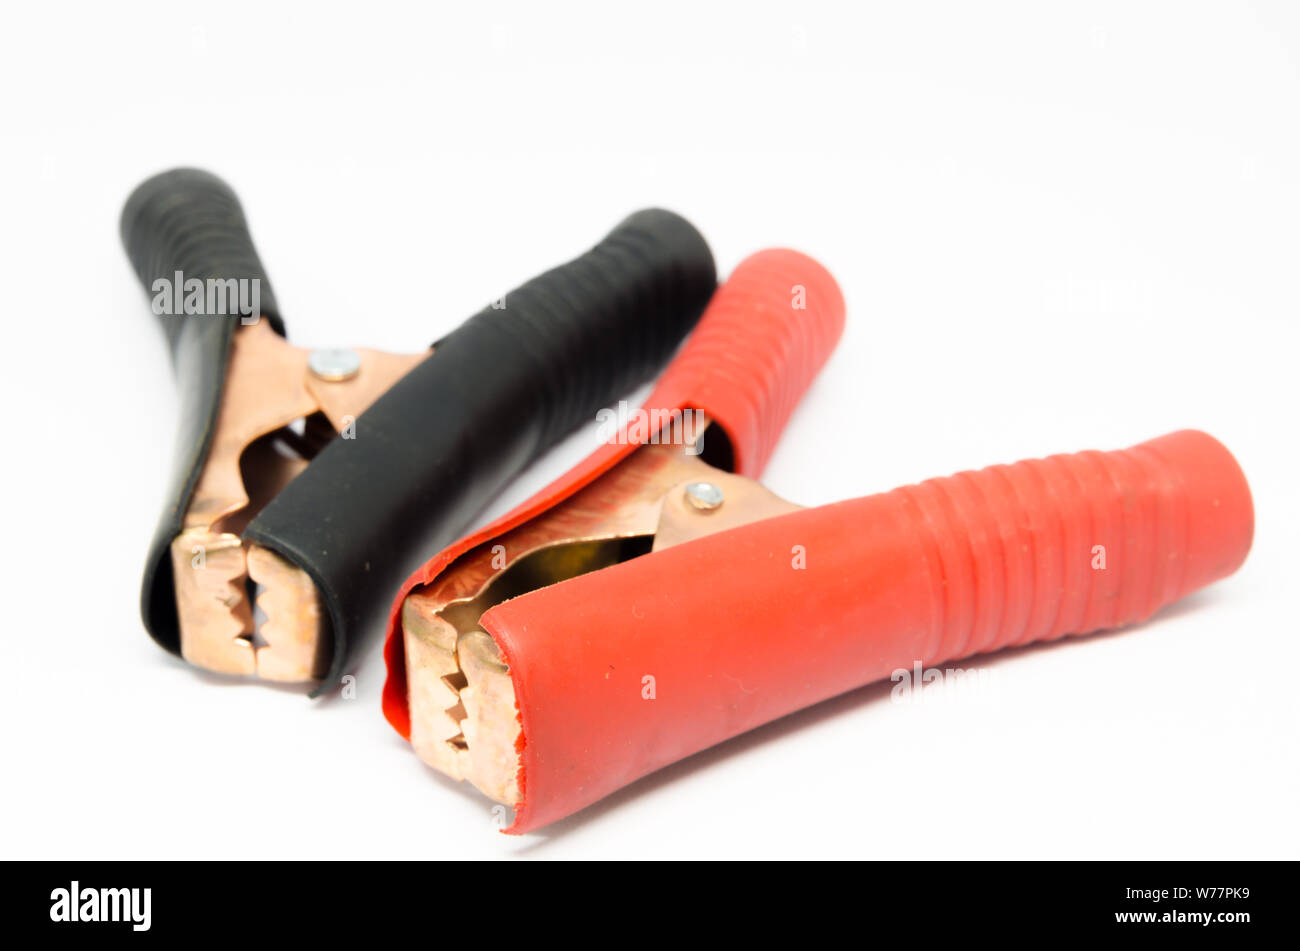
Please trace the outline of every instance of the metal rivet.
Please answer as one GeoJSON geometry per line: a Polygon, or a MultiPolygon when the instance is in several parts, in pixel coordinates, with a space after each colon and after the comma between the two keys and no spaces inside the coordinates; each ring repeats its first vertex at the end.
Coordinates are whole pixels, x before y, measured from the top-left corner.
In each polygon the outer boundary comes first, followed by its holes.
{"type": "Polygon", "coordinates": [[[688,484],[685,488],[685,498],[692,507],[702,511],[710,511],[718,508],[724,502],[724,494],[718,486],[709,482],[695,482],[688,484]]]}
{"type": "Polygon", "coordinates": [[[316,377],[328,381],[335,382],[347,380],[357,375],[361,366],[361,360],[356,351],[346,348],[320,348],[312,351],[309,356],[309,368],[316,377]]]}

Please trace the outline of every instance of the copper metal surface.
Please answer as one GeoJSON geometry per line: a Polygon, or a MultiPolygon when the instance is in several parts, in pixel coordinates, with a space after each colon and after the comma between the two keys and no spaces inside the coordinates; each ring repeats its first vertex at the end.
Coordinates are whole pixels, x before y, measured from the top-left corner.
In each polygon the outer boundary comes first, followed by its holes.
{"type": "Polygon", "coordinates": [[[239,534],[259,510],[308,465],[315,450],[337,432],[347,432],[365,409],[428,354],[398,355],[360,349],[361,370],[345,380],[327,381],[312,374],[308,366],[309,351],[290,345],[261,320],[234,333],[221,404],[210,450],[171,552],[183,657],[192,664],[221,673],[253,675],[276,681],[309,682],[319,678],[328,665],[328,646],[324,641],[319,600],[307,574],[273,553],[243,544],[239,534]],[[249,578],[264,589],[257,602],[268,618],[258,633],[249,593],[249,578]],[[299,420],[305,420],[301,433],[291,428],[299,420]]]}
{"type": "Polygon", "coordinates": [[[780,498],[752,480],[711,467],[680,445],[641,445],[608,472],[541,515],[459,557],[432,582],[406,597],[402,613],[413,749],[424,762],[458,780],[466,779],[495,801],[514,806],[518,800],[518,711],[511,679],[490,636],[479,628],[479,619],[494,603],[648,552],[801,508],[780,498]],[[686,485],[706,481],[722,490],[722,503],[703,510],[688,502],[686,485]]]}

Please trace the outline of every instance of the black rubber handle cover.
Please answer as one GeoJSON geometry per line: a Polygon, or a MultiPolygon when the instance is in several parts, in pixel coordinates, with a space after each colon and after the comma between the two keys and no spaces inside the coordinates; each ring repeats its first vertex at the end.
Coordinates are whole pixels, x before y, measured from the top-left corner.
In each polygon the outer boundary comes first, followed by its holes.
{"type": "Polygon", "coordinates": [[[562,436],[659,370],[700,316],[717,285],[713,259],[706,242],[691,224],[672,212],[654,209],[633,213],[587,254],[537,277],[505,296],[504,307],[487,307],[435,345],[434,353],[395,385],[355,422],[355,439],[336,439],[249,524],[244,537],[278,552],[309,573],[323,599],[333,632],[333,662],[320,690],[336,683],[365,636],[378,635],[394,589],[429,556],[451,542],[511,478],[562,436]]]}
{"type": "MultiPolygon", "coordinates": [[[[283,335],[284,330],[269,280],[255,249],[241,205],[232,189],[221,179],[203,170],[183,168],[157,174],[139,185],[125,203],[120,222],[121,237],[128,256],[142,285],[153,295],[160,280],[173,287],[179,274],[185,281],[236,280],[257,281],[260,294],[261,314],[270,319],[274,328],[283,335]]],[[[201,321],[186,321],[181,316],[161,315],[168,338],[174,342],[187,325],[201,321]]],[[[236,312],[233,320],[223,321],[238,326],[239,316],[236,312]]]]}
{"type": "MultiPolygon", "coordinates": [[[[120,220],[121,238],[137,276],[153,301],[174,294],[176,281],[200,280],[206,288],[208,280],[257,280],[262,314],[277,332],[284,333],[272,290],[253,244],[240,203],[228,185],[209,173],[194,169],[176,169],[155,175],[138,186],[126,201],[120,220]]],[[[173,464],[162,513],[150,547],[142,590],[142,614],[146,628],[164,648],[179,652],[179,635],[169,545],[178,533],[208,453],[222,396],[231,338],[243,319],[226,296],[231,315],[158,314],[169,343],[178,385],[178,430],[174,444],[173,464]]]]}

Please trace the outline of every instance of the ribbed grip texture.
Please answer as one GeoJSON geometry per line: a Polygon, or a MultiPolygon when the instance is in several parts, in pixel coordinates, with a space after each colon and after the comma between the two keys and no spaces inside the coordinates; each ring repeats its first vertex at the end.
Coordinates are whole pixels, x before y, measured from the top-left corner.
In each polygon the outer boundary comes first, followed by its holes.
{"type": "Polygon", "coordinates": [[[1118,452],[1059,456],[952,476],[874,496],[782,515],[703,537],[504,601],[483,614],[481,624],[494,638],[511,672],[522,720],[522,801],[513,831],[526,831],[567,815],[657,768],[808,705],[876,680],[977,653],[1141,620],[1161,606],[1234,571],[1246,557],[1253,533],[1253,507],[1245,477],[1227,450],[1204,433],[1185,430],[1118,452]],[[640,692],[646,674],[658,685],[653,703],[640,692]]]}
{"type": "MultiPolygon", "coordinates": [[[[229,186],[219,178],[203,170],[182,168],[160,173],[140,184],[127,200],[120,219],[121,238],[135,272],[145,289],[153,296],[155,281],[162,279],[173,285],[179,272],[185,281],[258,281],[261,314],[269,318],[279,334],[284,332],[272,289],[256,252],[240,202],[229,186]]],[[[184,318],[177,315],[166,318],[162,324],[174,343],[184,318]]],[[[229,306],[229,312],[238,317],[237,308],[229,306]]]]}
{"type": "Polygon", "coordinates": [[[770,248],[747,257],[719,289],[687,344],[665,373],[646,405],[656,406],[661,393],[670,400],[685,394],[693,407],[703,411],[721,425],[731,440],[733,470],[755,476],[763,469],[796,405],[838,342],[845,323],[845,301],[831,273],[810,257],[792,250],[770,248]]]}
{"type": "Polygon", "coordinates": [[[547,446],[592,416],[592,407],[599,407],[647,379],[666,360],[697,320],[716,288],[716,273],[710,249],[695,227],[674,212],[648,208],[630,215],[588,252],[531,279],[504,297],[505,307],[484,309],[459,331],[498,335],[503,344],[521,352],[530,363],[530,397],[539,410],[540,442],[547,446]],[[619,359],[609,358],[616,347],[619,359]]]}
{"type": "Polygon", "coordinates": [[[936,662],[1033,642],[1121,626],[1146,619],[1162,607],[1237,569],[1251,545],[1253,521],[1249,492],[1233,458],[1207,435],[1184,431],[1119,451],[1059,455],[934,479],[855,504],[890,506],[923,551],[931,570],[930,641],[922,660],[936,662]]]}

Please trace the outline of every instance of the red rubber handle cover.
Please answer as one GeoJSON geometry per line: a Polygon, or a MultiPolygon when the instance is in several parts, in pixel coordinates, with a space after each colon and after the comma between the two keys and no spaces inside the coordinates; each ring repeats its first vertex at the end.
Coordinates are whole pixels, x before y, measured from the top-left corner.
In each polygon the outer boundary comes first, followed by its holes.
{"type": "MultiPolygon", "coordinates": [[[[768,249],[746,257],[715,294],[683,349],[666,369],[643,407],[650,413],[691,408],[702,411],[729,436],[735,472],[759,476],[793,410],[839,340],[844,324],[846,303],[832,275],[811,257],[789,249],[768,249]]],[[[639,438],[630,427],[618,441],[602,446],[581,463],[504,516],[431,559],[403,585],[393,603],[385,651],[388,673],[382,701],[386,718],[405,737],[410,731],[403,640],[400,634],[401,602],[412,589],[429,582],[458,556],[536,516],[580,490],[636,449],[639,438]]]]}
{"type": "Polygon", "coordinates": [[[727,432],[734,454],[734,471],[756,477],[763,470],[794,409],[830,355],[843,332],[845,302],[834,277],[812,258],[788,249],[771,249],[757,252],[743,261],[718,291],[682,351],[668,367],[645,404],[649,407],[692,407],[703,411],[727,432]]]}
{"type": "Polygon", "coordinates": [[[523,731],[520,803],[512,832],[525,832],[564,817],[667,764],[798,709],[889,675],[895,670],[1134,622],[1241,566],[1254,534],[1252,500],[1243,473],[1226,448],[1204,433],[1183,430],[1122,451],[1055,456],[937,479],[873,496],[793,513],[705,537],[502,602],[482,617],[512,671],[523,731]],[[646,676],[654,677],[653,699],[645,699],[646,676]]]}

